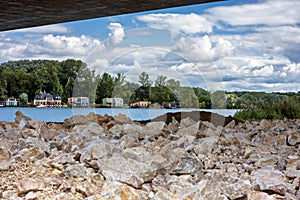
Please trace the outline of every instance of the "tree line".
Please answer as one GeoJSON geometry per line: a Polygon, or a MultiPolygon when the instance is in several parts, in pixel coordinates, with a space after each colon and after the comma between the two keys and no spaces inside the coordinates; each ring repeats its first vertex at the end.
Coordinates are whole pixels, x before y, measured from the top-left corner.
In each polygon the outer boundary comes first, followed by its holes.
{"type": "Polygon", "coordinates": [[[248,108],[255,105],[262,105],[263,103],[274,102],[280,100],[294,100],[298,101],[300,97],[300,93],[278,93],[250,92],[246,91],[242,92],[208,91],[199,87],[191,87],[181,86],[179,80],[170,79],[166,76],[162,75],[158,75],[155,80],[151,80],[147,72],[141,72],[138,76],[138,83],[127,81],[125,75],[120,73],[115,76],[108,73],[98,74],[93,70],[90,70],[86,64],[80,60],[68,59],[63,61],[45,60],[28,60],[12,61],[0,64],[0,101],[10,97],[16,97],[22,102],[32,102],[36,95],[44,91],[53,94],[58,94],[62,97],[62,101],[67,102],[68,97],[77,96],[85,96],[90,98],[90,102],[94,102],[100,106],[103,98],[118,97],[123,99],[125,104],[138,101],[148,101],[162,105],[165,102],[180,102],[183,107],[204,108],[219,108],[242,109],[248,108]]]}

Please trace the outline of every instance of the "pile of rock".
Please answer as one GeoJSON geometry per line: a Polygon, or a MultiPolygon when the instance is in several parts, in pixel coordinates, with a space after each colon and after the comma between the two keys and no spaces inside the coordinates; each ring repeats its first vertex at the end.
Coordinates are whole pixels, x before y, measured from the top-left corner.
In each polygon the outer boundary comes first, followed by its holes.
{"type": "Polygon", "coordinates": [[[62,123],[46,123],[32,120],[17,111],[15,123],[0,122],[0,199],[24,199],[28,200],[39,199],[84,199],[91,200],[120,199],[153,199],[157,200],[174,199],[196,200],[241,199],[257,200],[262,199],[300,199],[300,120],[247,121],[236,125],[233,120],[224,127],[205,121],[195,121],[191,118],[187,117],[178,122],[175,118],[169,123],[162,121],[149,122],[145,124],[138,123],[123,115],[112,116],[102,116],[92,113],[86,116],[74,116],[67,119],[62,123]]]}

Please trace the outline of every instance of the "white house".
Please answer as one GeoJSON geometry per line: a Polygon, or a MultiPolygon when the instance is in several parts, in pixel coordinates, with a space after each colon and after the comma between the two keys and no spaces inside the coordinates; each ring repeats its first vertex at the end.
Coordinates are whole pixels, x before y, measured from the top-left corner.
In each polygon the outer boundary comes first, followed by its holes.
{"type": "Polygon", "coordinates": [[[68,104],[69,106],[80,107],[89,107],[89,98],[87,97],[72,97],[68,98],[68,104]]]}
{"type": "Polygon", "coordinates": [[[18,106],[18,102],[16,98],[12,97],[11,97],[7,99],[6,98],[5,105],[6,106],[10,107],[13,106],[18,106]]]}
{"type": "Polygon", "coordinates": [[[103,98],[102,101],[102,105],[105,107],[123,107],[123,99],[121,98],[103,98]]]}

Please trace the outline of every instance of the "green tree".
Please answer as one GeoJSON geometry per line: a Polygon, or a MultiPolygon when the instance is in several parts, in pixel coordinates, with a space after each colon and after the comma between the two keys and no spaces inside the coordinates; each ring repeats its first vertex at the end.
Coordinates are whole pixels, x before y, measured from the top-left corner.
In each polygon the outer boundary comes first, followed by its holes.
{"type": "Polygon", "coordinates": [[[139,79],[138,81],[141,85],[143,87],[148,87],[152,85],[152,82],[149,77],[149,74],[145,72],[143,72],[139,75],[139,79]]]}
{"type": "Polygon", "coordinates": [[[52,62],[48,61],[50,62],[45,63],[45,65],[37,70],[35,74],[34,74],[36,82],[36,89],[37,87],[36,94],[37,94],[40,92],[45,90],[45,91],[53,94],[57,94],[62,95],[63,91],[63,88],[59,81],[58,68],[57,63],[52,62]]]}
{"type": "Polygon", "coordinates": [[[5,78],[4,72],[6,68],[2,66],[0,66],[0,100],[5,100],[3,99],[7,98],[7,92],[6,87],[7,89],[7,83],[6,76],[5,78]]]}
{"type": "Polygon", "coordinates": [[[225,109],[226,107],[226,96],[225,91],[219,90],[216,91],[211,94],[212,108],[215,109],[225,109]]]}
{"type": "Polygon", "coordinates": [[[211,93],[202,88],[196,87],[198,88],[193,88],[194,91],[196,96],[198,97],[199,103],[199,108],[203,108],[210,109],[212,104],[210,94],[211,93]]]}
{"type": "Polygon", "coordinates": [[[156,103],[162,104],[168,102],[175,101],[173,93],[171,89],[165,86],[157,86],[152,88],[152,96],[151,101],[155,102],[156,103]]]}
{"type": "Polygon", "coordinates": [[[179,91],[180,95],[180,100],[182,107],[195,108],[199,108],[199,102],[198,98],[195,93],[193,89],[194,88],[186,87],[180,87],[179,91]]]}
{"type": "Polygon", "coordinates": [[[171,89],[174,90],[178,90],[180,86],[180,82],[173,79],[168,79],[166,83],[166,86],[171,89]]]}
{"type": "Polygon", "coordinates": [[[103,73],[98,79],[97,89],[96,90],[96,94],[97,98],[96,99],[96,103],[101,104],[103,98],[111,98],[113,93],[115,80],[114,79],[111,75],[107,73],[103,73]]]}
{"type": "Polygon", "coordinates": [[[167,77],[162,75],[159,75],[156,80],[155,82],[155,86],[159,87],[162,86],[166,86],[167,84],[167,77]]]}
{"type": "Polygon", "coordinates": [[[79,60],[68,59],[66,60],[61,62],[58,69],[59,79],[60,82],[63,88],[63,92],[62,97],[61,95],[63,101],[66,102],[69,97],[72,97],[73,90],[74,86],[75,80],[80,69],[84,64],[83,62],[79,60]]]}
{"type": "Polygon", "coordinates": [[[20,104],[24,106],[25,105],[27,105],[28,101],[28,95],[25,93],[21,93],[23,94],[20,94],[19,98],[20,104]]]}
{"type": "Polygon", "coordinates": [[[145,72],[143,72],[139,75],[139,79],[138,81],[141,85],[140,87],[136,89],[135,94],[136,99],[134,100],[138,101],[142,100],[143,101],[149,101],[151,98],[151,92],[152,94],[151,88],[152,82],[149,77],[149,74],[145,72]]]}
{"type": "Polygon", "coordinates": [[[73,91],[73,95],[71,96],[80,97],[88,97],[89,99],[90,104],[91,104],[95,103],[97,91],[97,81],[99,78],[99,77],[95,75],[95,71],[88,68],[86,64],[83,64],[79,70],[76,78],[74,84],[73,91]]]}

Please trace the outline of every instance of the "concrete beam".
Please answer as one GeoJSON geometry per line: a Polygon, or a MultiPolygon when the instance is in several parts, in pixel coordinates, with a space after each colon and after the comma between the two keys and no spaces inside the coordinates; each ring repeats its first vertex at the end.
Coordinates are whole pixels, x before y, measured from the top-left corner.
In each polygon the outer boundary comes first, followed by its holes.
{"type": "Polygon", "coordinates": [[[204,3],[219,1],[222,0],[84,0],[86,1],[80,0],[29,0],[25,1],[15,0],[0,0],[0,31],[10,30],[45,25],[73,21],[117,15],[126,14],[137,12],[160,9],[204,3]]]}

